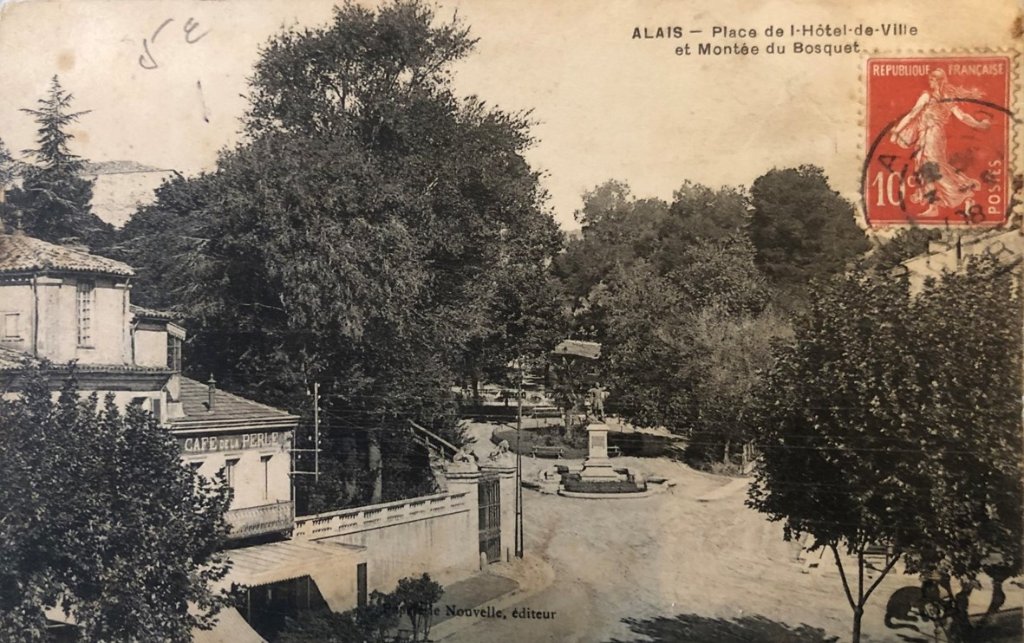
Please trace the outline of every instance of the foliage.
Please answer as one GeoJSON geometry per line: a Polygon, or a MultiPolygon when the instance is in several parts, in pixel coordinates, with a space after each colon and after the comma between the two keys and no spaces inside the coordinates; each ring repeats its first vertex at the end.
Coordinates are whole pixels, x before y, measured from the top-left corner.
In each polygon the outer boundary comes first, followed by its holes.
{"type": "Polygon", "coordinates": [[[927,252],[930,241],[936,240],[941,237],[941,231],[934,228],[911,227],[900,230],[890,239],[881,243],[870,256],[870,263],[875,269],[883,271],[892,269],[907,260],[927,252]]]}
{"type": "MultiPolygon", "coordinates": [[[[794,341],[782,348],[761,392],[762,456],[748,504],[783,524],[787,540],[809,534],[814,546],[832,549],[854,617],[854,640],[858,640],[863,607],[884,573],[866,588],[863,579],[865,549],[872,545],[888,546],[898,558],[906,553],[909,568],[952,574],[969,593],[978,572],[1001,566],[1004,573],[1019,573],[1021,444],[1020,439],[1020,302],[1011,299],[1010,275],[994,258],[981,259],[929,286],[912,300],[905,280],[856,272],[817,286],[806,315],[797,323],[794,341]],[[842,555],[852,556],[857,566],[856,584],[843,570],[842,555]]],[[[968,629],[964,603],[961,626],[968,629]]]]}
{"type": "Polygon", "coordinates": [[[750,191],[753,212],[750,224],[750,238],[757,251],[757,262],[782,298],[781,304],[786,308],[801,308],[807,297],[807,288],[812,278],[822,278],[844,271],[850,262],[870,247],[865,234],[857,225],[852,204],[832,189],[822,170],[816,166],[805,165],[797,168],[773,169],[755,180],[750,191]]]}
{"type": "Polygon", "coordinates": [[[756,315],[730,313],[723,306],[715,304],[701,309],[692,319],[692,340],[695,352],[700,355],[693,386],[697,415],[687,446],[687,459],[698,465],[717,462],[730,464],[734,448],[751,441],[755,436],[757,409],[753,401],[763,383],[763,372],[773,361],[773,343],[790,338],[791,326],[775,309],[767,309],[756,315]]]}
{"type": "Polygon", "coordinates": [[[370,595],[367,605],[357,609],[356,614],[357,622],[363,625],[366,630],[370,632],[372,639],[377,643],[384,643],[389,633],[398,627],[400,619],[400,602],[395,592],[385,594],[375,590],[370,595]]]}
{"type": "Polygon", "coordinates": [[[401,605],[402,609],[411,621],[413,632],[413,641],[421,640],[417,637],[422,631],[423,641],[429,640],[429,634],[433,612],[433,606],[441,598],[443,591],[441,585],[431,579],[429,575],[425,573],[418,578],[404,578],[399,580],[398,585],[394,593],[395,600],[401,605]]]}
{"type": "Polygon", "coordinates": [[[204,257],[206,219],[215,216],[214,204],[219,188],[216,175],[203,174],[187,179],[179,173],[162,183],[156,190],[154,203],[143,206],[126,223],[115,243],[105,249],[105,253],[129,263],[136,271],[136,281],[132,291],[132,301],[140,305],[160,310],[171,310],[192,297],[192,291],[198,287],[192,278],[199,270],[204,257]]]}
{"type": "Polygon", "coordinates": [[[750,221],[748,199],[742,190],[724,187],[716,190],[686,181],[674,194],[673,203],[633,198],[626,183],[610,181],[585,194],[583,208],[576,215],[583,225],[582,237],[570,243],[565,253],[556,260],[555,268],[575,306],[574,323],[575,333],[603,343],[601,377],[609,386],[608,408],[629,421],[643,426],[665,426],[678,433],[699,433],[691,443],[703,456],[725,457],[732,444],[750,439],[749,426],[734,419],[743,413],[759,374],[771,356],[767,348],[773,337],[787,333],[785,321],[768,307],[771,295],[768,283],[755,262],[756,252],[746,232],[750,221]]]}
{"type": "Polygon", "coordinates": [[[357,610],[335,613],[325,609],[317,611],[302,611],[296,618],[286,617],[284,629],[274,638],[275,643],[349,643],[355,641],[384,641],[375,637],[375,630],[359,620],[357,610]]]}
{"type": "Polygon", "coordinates": [[[209,589],[228,569],[218,550],[227,531],[223,516],[231,497],[226,487],[203,479],[181,463],[179,445],[136,405],[120,412],[109,395],[104,402],[79,396],[72,371],[55,402],[51,400],[49,380],[60,372],[28,366],[21,377],[21,397],[0,402],[0,502],[5,512],[0,526],[0,630],[5,640],[45,640],[46,609],[58,606],[75,620],[85,640],[151,640],[190,641],[193,627],[208,628],[228,597],[209,589]]]}
{"type": "Polygon", "coordinates": [[[864,551],[874,543],[894,548],[898,559],[918,528],[929,491],[921,465],[922,445],[916,440],[921,431],[922,381],[928,376],[916,366],[914,322],[906,280],[875,279],[857,271],[816,287],[807,315],[796,324],[794,343],[784,347],[761,392],[764,409],[761,441],[762,459],[750,490],[749,505],[783,524],[786,540],[811,535],[814,548],[829,547],[833,552],[848,600],[854,612],[854,641],[858,641],[862,608],[884,574],[867,587],[863,584],[864,551]],[[840,554],[855,556],[857,582],[851,589],[840,554]]]}
{"type": "Polygon", "coordinates": [[[113,229],[91,212],[93,182],[79,176],[83,169],[82,159],[70,152],[69,143],[74,137],[67,129],[87,112],[70,112],[70,106],[74,96],[61,87],[58,78],[53,76],[48,96],[39,100],[39,109],[22,109],[37,121],[37,148],[25,151],[35,157],[37,164],[25,166],[22,171],[22,184],[7,191],[8,209],[13,210],[26,234],[51,242],[75,241],[96,245],[106,245],[113,229]]]}
{"type": "Polygon", "coordinates": [[[385,477],[382,500],[400,493],[430,491],[428,470],[409,459],[408,420],[413,419],[459,442],[451,386],[468,374],[498,371],[523,347],[544,346],[552,334],[545,311],[558,309],[545,269],[562,242],[556,224],[542,206],[545,196],[522,154],[531,143],[528,115],[504,113],[475,98],[460,99],[449,90],[449,65],[468,53],[474,43],[460,22],[436,24],[432,10],[417,0],[399,0],[371,10],[348,4],[336,10],[333,23],[323,28],[285,31],[266,44],[252,78],[245,144],[222,154],[214,174],[167,183],[154,206],[141,211],[120,244],[121,257],[140,266],[139,291],[165,290],[145,299],[164,299],[186,315],[190,327],[189,368],[200,374],[216,373],[222,385],[298,411],[310,408],[312,382],[320,381],[326,433],[323,483],[315,490],[300,482],[313,511],[378,500],[379,479],[362,482],[353,478],[367,449],[384,444],[382,465],[371,467],[385,477]],[[177,276],[168,279],[164,267],[173,263],[177,276]],[[163,243],[172,253],[149,253],[163,243]]]}
{"type": "Polygon", "coordinates": [[[18,166],[12,155],[2,139],[0,139],[0,233],[6,232],[9,225],[16,223],[13,208],[6,203],[6,192],[19,174],[18,166]]]}
{"type": "Polygon", "coordinates": [[[709,242],[708,247],[721,249],[729,245],[718,243],[743,236],[748,219],[746,198],[741,191],[731,188],[713,189],[686,181],[675,193],[671,205],[658,199],[637,199],[632,196],[629,186],[621,181],[611,180],[583,194],[583,206],[575,215],[582,225],[582,236],[569,242],[565,253],[556,258],[555,269],[569,295],[577,299],[586,298],[594,288],[613,279],[617,270],[628,270],[639,261],[650,263],[659,274],[688,271],[692,260],[693,247],[700,241],[709,242]]]}
{"type": "Polygon", "coordinates": [[[5,192],[10,184],[14,181],[18,174],[18,169],[17,164],[5,143],[0,138],[0,193],[5,192]]]}
{"type": "Polygon", "coordinates": [[[302,612],[295,618],[287,618],[285,626],[275,639],[275,643],[348,643],[352,641],[370,641],[378,643],[394,640],[392,636],[399,626],[402,613],[406,613],[413,620],[414,638],[422,631],[427,641],[430,627],[429,621],[433,605],[441,597],[441,586],[430,580],[429,575],[425,574],[417,579],[409,577],[400,579],[396,590],[390,593],[371,591],[366,605],[340,613],[334,613],[328,610],[302,612]]]}
{"type": "Polygon", "coordinates": [[[686,305],[678,291],[665,276],[658,275],[647,263],[639,263],[630,269],[619,272],[613,284],[594,293],[594,308],[599,314],[605,327],[601,360],[609,383],[608,410],[642,426],[663,425],[678,431],[690,423],[692,406],[690,370],[695,364],[691,343],[687,341],[686,305]]]}
{"type": "Polygon", "coordinates": [[[992,257],[970,261],[964,270],[927,284],[918,298],[916,313],[921,329],[921,345],[932,348],[919,357],[919,368],[932,376],[926,402],[920,409],[930,430],[928,438],[932,445],[925,453],[921,467],[928,473],[930,493],[919,538],[910,549],[907,568],[954,578],[957,582],[956,595],[945,587],[954,606],[952,635],[959,640],[969,639],[973,627],[967,616],[970,596],[981,573],[986,573],[998,587],[1004,579],[1021,574],[1022,511],[1024,504],[1020,482],[1024,474],[1024,447],[1020,429],[1021,407],[1021,301],[1014,293],[1014,274],[992,257]]]}

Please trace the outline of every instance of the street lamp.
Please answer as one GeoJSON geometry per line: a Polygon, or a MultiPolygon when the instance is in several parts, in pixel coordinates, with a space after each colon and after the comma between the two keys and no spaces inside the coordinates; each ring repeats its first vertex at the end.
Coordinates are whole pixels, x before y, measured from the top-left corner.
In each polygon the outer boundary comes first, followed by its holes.
{"type": "Polygon", "coordinates": [[[522,419],[523,389],[523,372],[522,357],[516,360],[518,374],[517,399],[516,450],[515,527],[515,556],[522,560],[524,553],[522,490],[522,466],[521,443],[522,419]]]}

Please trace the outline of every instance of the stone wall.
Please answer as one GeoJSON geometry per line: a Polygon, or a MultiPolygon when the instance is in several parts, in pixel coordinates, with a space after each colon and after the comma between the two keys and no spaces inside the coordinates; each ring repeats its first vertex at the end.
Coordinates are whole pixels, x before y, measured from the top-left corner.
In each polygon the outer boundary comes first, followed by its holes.
{"type": "Polygon", "coordinates": [[[489,463],[480,467],[471,462],[450,463],[446,476],[448,488],[445,493],[297,518],[292,538],[354,545],[365,548],[369,591],[391,592],[401,578],[428,573],[441,584],[449,584],[480,571],[478,486],[481,472],[493,471],[499,475],[501,502],[501,549],[503,558],[514,553],[514,467],[506,463],[489,463]]]}

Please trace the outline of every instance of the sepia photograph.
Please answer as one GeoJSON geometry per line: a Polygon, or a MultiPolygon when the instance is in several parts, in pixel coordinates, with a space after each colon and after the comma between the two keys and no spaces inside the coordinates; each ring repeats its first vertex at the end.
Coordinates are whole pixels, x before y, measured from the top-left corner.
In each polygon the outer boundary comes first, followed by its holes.
{"type": "Polygon", "coordinates": [[[1024,4],[1019,0],[769,0],[0,0],[0,641],[262,643],[1017,643],[1024,640],[1024,4]]]}

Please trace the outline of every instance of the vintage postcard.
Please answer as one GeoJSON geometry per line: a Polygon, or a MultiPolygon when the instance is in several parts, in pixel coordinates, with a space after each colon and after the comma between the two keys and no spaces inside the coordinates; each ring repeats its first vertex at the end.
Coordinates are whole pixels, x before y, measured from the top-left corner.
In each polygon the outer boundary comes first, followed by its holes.
{"type": "Polygon", "coordinates": [[[106,641],[795,642],[1020,641],[1024,636],[1023,262],[1024,7],[1019,1],[749,0],[0,0],[0,641],[106,641]]]}

